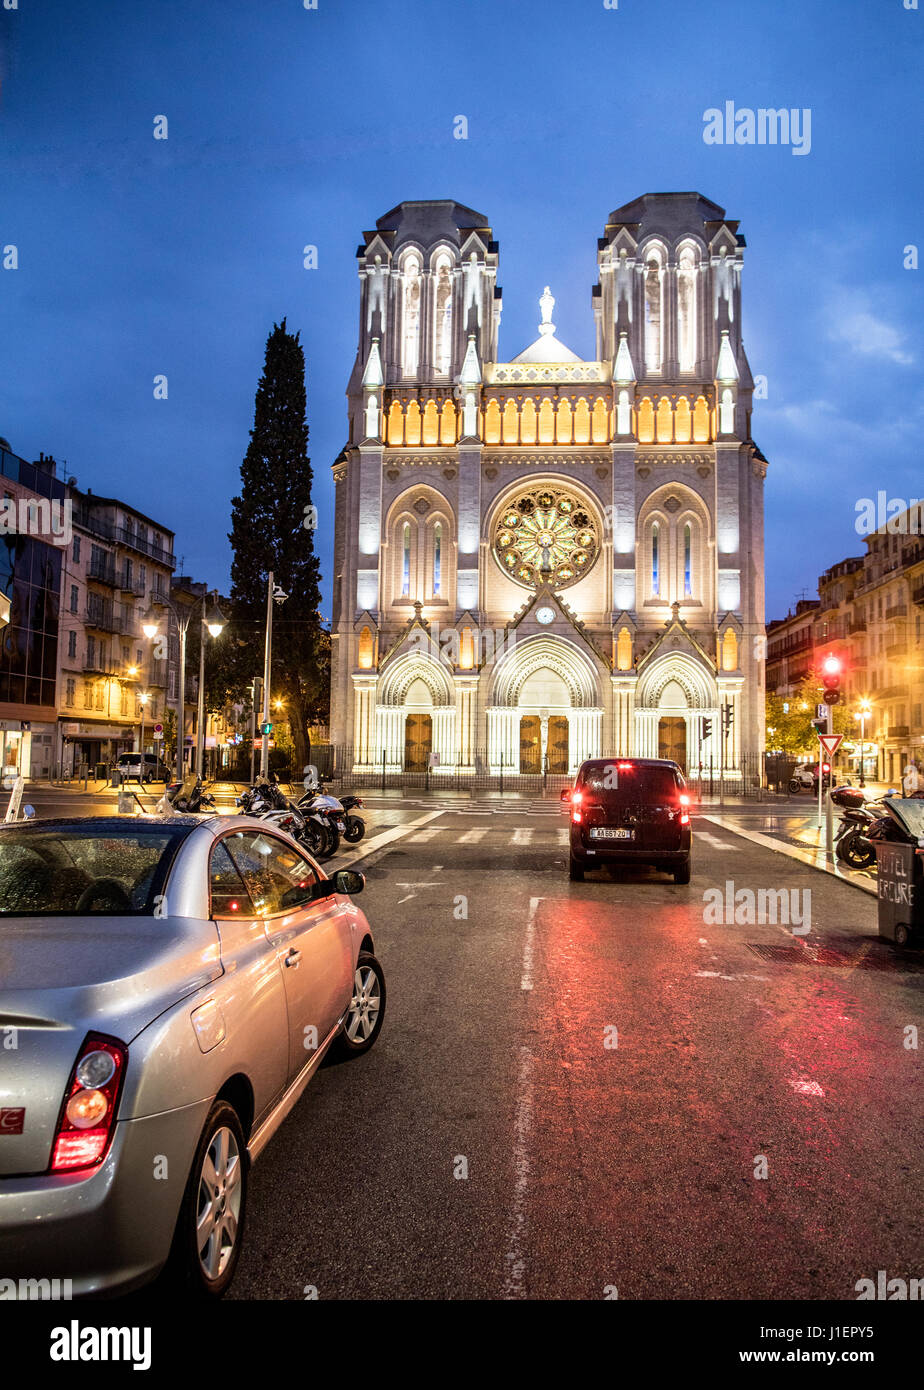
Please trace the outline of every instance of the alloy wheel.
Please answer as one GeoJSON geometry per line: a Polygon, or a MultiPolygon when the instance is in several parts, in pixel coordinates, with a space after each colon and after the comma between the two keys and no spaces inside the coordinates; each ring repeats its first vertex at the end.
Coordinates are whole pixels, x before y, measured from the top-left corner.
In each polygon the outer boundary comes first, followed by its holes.
{"type": "Polygon", "coordinates": [[[346,1024],[345,1032],[351,1042],[365,1042],[370,1038],[375,1028],[381,1004],[381,991],[378,975],[372,967],[364,965],[357,968],[354,977],[354,988],[346,1024]]]}
{"type": "Polygon", "coordinates": [[[239,1232],[242,1193],[241,1178],[241,1155],[235,1135],[228,1126],[222,1126],[215,1131],[207,1148],[200,1173],[196,1220],[196,1239],[200,1266],[207,1279],[214,1281],[223,1274],[234,1252],[239,1232]]]}

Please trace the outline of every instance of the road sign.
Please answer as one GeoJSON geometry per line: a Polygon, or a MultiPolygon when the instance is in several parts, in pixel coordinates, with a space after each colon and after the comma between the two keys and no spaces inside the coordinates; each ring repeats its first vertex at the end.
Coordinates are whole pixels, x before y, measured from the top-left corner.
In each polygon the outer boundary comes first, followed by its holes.
{"type": "Polygon", "coordinates": [[[164,735],[162,729],[160,730],[155,729],[153,733],[153,737],[154,741],[163,740],[164,735]]]}
{"type": "Polygon", "coordinates": [[[836,752],[843,738],[843,735],[837,734],[819,734],[819,741],[829,756],[833,756],[836,752]]]}
{"type": "Polygon", "coordinates": [[[163,734],[163,725],[160,723],[155,723],[153,729],[155,734],[163,734]]]}
{"type": "Polygon", "coordinates": [[[827,719],[830,707],[824,703],[817,703],[815,709],[815,717],[821,719],[827,719]]]}

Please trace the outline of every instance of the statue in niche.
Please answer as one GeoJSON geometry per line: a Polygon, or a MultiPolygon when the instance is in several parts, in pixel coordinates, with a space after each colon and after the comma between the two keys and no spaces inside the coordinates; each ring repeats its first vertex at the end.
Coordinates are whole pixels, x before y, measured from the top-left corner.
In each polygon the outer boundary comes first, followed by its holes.
{"type": "Polygon", "coordinates": [[[723,246],[720,252],[720,257],[715,269],[714,314],[718,319],[720,302],[724,299],[728,306],[728,313],[729,321],[733,321],[733,298],[732,289],[733,285],[732,276],[733,264],[727,254],[727,248],[723,246]]]}
{"type": "Polygon", "coordinates": [[[465,288],[463,314],[463,325],[467,326],[469,322],[469,311],[472,306],[475,310],[477,324],[481,326],[480,270],[476,253],[472,251],[464,268],[465,282],[465,288]]]}
{"type": "Polygon", "coordinates": [[[380,315],[380,327],[383,332],[385,327],[386,303],[385,286],[388,273],[387,268],[382,265],[381,255],[376,255],[374,265],[366,268],[369,282],[367,304],[367,331],[372,328],[374,311],[378,308],[380,315]]]}

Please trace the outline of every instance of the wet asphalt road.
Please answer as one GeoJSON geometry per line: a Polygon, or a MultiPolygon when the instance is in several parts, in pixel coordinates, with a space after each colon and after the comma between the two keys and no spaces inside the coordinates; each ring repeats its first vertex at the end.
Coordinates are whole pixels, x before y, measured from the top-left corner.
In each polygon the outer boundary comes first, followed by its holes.
{"type": "Polygon", "coordinates": [[[686,888],[650,871],[568,882],[564,820],[556,814],[499,814],[480,807],[446,813],[418,807],[372,809],[366,849],[385,828],[419,826],[356,864],[368,877],[362,900],[388,977],[388,1009],[381,1040],[364,1059],[324,1067],[251,1174],[249,1232],[230,1298],[302,1299],[315,1288],[320,1298],[602,1298],[615,1288],[620,1298],[856,1298],[855,1283],[881,1269],[905,1278],[924,1275],[919,1051],[904,1046],[907,1026],[923,1024],[924,956],[876,940],[874,898],[713,824],[696,823],[694,879],[686,888]],[[811,932],[800,939],[786,926],[704,921],[704,891],[730,882],[740,888],[811,891],[811,932]]]}

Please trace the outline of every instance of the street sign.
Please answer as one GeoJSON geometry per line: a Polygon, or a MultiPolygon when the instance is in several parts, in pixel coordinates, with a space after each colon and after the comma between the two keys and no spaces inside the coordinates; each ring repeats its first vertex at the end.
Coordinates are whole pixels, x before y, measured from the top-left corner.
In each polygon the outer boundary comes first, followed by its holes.
{"type": "Polygon", "coordinates": [[[160,730],[155,729],[153,733],[153,737],[154,741],[163,740],[164,735],[162,729],[160,730]]]}
{"type": "Polygon", "coordinates": [[[827,719],[830,708],[826,703],[817,703],[815,709],[815,717],[821,719],[827,719]]]}
{"type": "Polygon", "coordinates": [[[829,756],[833,756],[843,739],[843,735],[837,734],[819,734],[819,741],[829,756]]]}
{"type": "Polygon", "coordinates": [[[163,734],[163,725],[160,723],[156,723],[153,727],[155,734],[163,734]]]}

